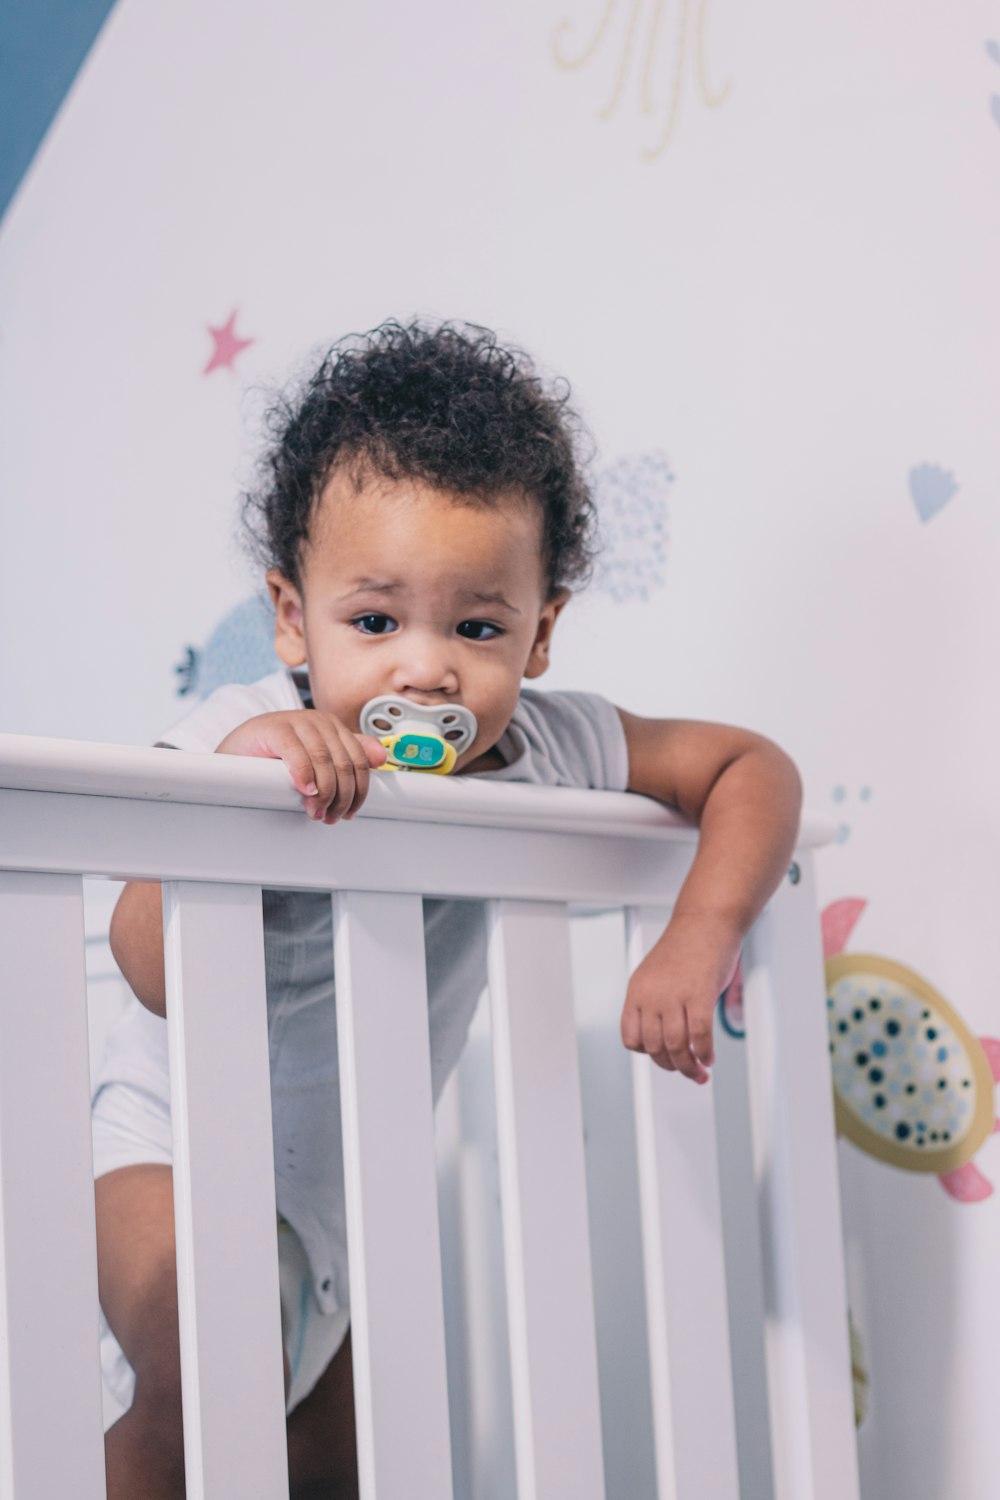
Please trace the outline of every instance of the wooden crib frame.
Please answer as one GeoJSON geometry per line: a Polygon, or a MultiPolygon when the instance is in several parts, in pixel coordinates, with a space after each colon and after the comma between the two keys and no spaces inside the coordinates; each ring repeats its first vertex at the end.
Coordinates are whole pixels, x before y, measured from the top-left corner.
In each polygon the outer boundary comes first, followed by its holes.
{"type": "MultiPolygon", "coordinates": [[[[661,806],[633,796],[402,776],[377,778],[359,818],[331,829],[307,821],[279,763],[0,735],[0,1466],[0,1500],[104,1500],[88,1064],[82,876],[163,881],[188,1500],[282,1500],[287,1485],[260,887],[288,887],[333,895],[359,1462],[363,1500],[447,1500],[453,1493],[421,910],[422,895],[483,899],[488,903],[489,963],[518,1500],[605,1500],[600,1405],[567,908],[625,908],[632,966],[661,932],[691,860],[695,834],[661,806]]],[[[835,1143],[813,855],[828,830],[807,820],[791,871],[747,941],[744,959],[752,1146],[764,1271],[766,1363],[775,1500],[857,1500],[858,1491],[835,1143]]],[[[658,1500],[738,1500],[739,1491],[713,1095],[636,1057],[633,1075],[658,1500]],[[702,1190],[696,1205],[683,1197],[693,1160],[702,1190]]]]}

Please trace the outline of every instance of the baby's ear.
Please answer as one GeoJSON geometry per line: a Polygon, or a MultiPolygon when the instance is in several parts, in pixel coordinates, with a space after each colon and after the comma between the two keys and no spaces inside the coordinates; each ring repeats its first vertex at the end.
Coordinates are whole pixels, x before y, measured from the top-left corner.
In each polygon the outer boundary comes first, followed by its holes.
{"type": "Polygon", "coordinates": [[[271,569],[265,577],[275,611],[275,651],[280,660],[288,667],[302,666],[306,660],[302,599],[298,589],[278,569],[271,569]]]}
{"type": "Polygon", "coordinates": [[[550,644],[556,621],[571,596],[569,590],[564,589],[559,591],[542,606],[535,637],[523,674],[527,678],[535,678],[540,676],[548,669],[550,644]]]}

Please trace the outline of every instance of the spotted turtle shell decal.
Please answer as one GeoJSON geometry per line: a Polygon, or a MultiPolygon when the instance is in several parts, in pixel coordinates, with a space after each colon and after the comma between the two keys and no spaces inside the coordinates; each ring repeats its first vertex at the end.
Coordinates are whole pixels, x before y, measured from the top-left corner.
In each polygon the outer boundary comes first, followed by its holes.
{"type": "Polygon", "coordinates": [[[994,1129],[993,1070],[981,1044],[942,996],[919,974],[899,963],[869,954],[841,953],[826,960],[827,1010],[837,1128],[861,1150],[900,1168],[945,1175],[968,1162],[994,1129]]]}

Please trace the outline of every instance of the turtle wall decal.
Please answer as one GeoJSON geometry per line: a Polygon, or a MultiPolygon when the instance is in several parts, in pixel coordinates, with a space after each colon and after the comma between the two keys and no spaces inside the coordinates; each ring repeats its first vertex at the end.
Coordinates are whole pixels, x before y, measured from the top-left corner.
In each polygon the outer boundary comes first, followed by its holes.
{"type": "MultiPolygon", "coordinates": [[[[995,1115],[994,1090],[1000,1075],[1000,1039],[975,1036],[955,1010],[925,978],[900,962],[872,954],[845,951],[847,943],[868,903],[859,898],[846,898],[830,904],[821,915],[826,976],[828,1029],[837,1132],[867,1154],[904,1170],[935,1174],[950,1197],[967,1204],[991,1197],[994,1187],[972,1159],[999,1126],[995,1115]]],[[[740,969],[720,1002],[720,1023],[730,1035],[743,1036],[742,973],[740,969]]]]}

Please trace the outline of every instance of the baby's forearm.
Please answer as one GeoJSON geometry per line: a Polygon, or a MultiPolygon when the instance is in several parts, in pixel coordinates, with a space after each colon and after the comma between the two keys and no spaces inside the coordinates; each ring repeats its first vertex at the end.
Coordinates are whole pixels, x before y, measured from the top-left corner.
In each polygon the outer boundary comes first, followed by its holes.
{"type": "Polygon", "coordinates": [[[703,915],[730,921],[745,935],[782,879],[794,849],[800,820],[802,793],[800,776],[792,760],[770,741],[757,741],[733,760],[720,774],[706,799],[699,823],[698,853],[675,906],[675,915],[703,915]]]}
{"type": "Polygon", "coordinates": [[[161,1016],[166,1014],[163,944],[161,887],[159,883],[129,882],[121,893],[110,923],[110,945],[115,959],[136,997],[151,1011],[161,1016]]]}
{"type": "Polygon", "coordinates": [[[801,801],[800,781],[794,764],[774,744],[756,737],[722,761],[697,810],[700,834],[698,850],[667,927],[631,977],[622,1016],[622,1038],[627,1047],[646,1054],[667,1071],[679,1071],[697,1083],[707,1083],[714,1058],[713,1015],[718,996],[734,976],[742,939],[783,877],[797,838],[801,801]]]}

